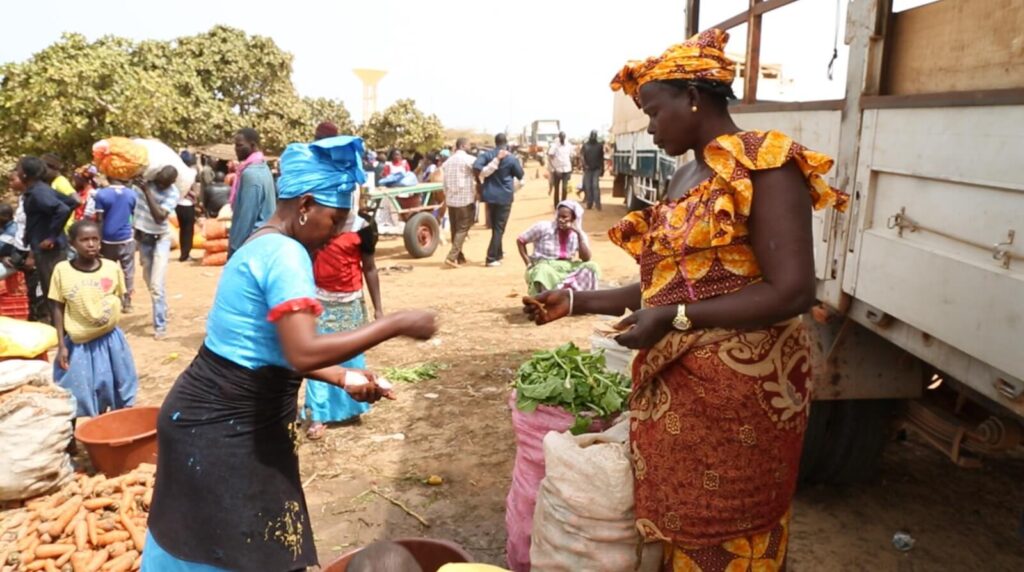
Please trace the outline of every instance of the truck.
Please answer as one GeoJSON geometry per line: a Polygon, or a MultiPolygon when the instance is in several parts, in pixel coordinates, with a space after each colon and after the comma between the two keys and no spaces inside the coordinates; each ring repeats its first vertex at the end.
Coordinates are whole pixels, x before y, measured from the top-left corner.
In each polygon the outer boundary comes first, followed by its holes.
{"type": "Polygon", "coordinates": [[[531,123],[529,131],[525,136],[525,144],[519,146],[518,151],[523,162],[529,159],[533,159],[538,161],[542,167],[545,163],[548,146],[553,141],[557,139],[561,129],[559,120],[546,119],[548,120],[536,120],[531,123]]]}
{"type": "MultiPolygon", "coordinates": [[[[814,391],[800,471],[806,482],[853,482],[872,478],[878,468],[881,452],[897,430],[917,435],[961,467],[976,467],[987,457],[1020,451],[1024,429],[1024,243],[1015,233],[1024,227],[1024,177],[1021,173],[1020,129],[1024,124],[1024,51],[1020,51],[1018,22],[1024,21],[1024,3],[999,0],[942,0],[895,12],[889,0],[853,0],[848,3],[844,32],[837,36],[850,48],[843,100],[784,102],[758,100],[757,77],[751,72],[759,58],[762,15],[802,0],[751,2],[748,10],[713,26],[728,29],[746,23],[748,41],[742,101],[730,109],[742,129],[776,129],[836,159],[830,183],[851,196],[847,211],[816,213],[813,220],[818,304],[805,319],[813,342],[814,391]],[[958,48],[972,45],[970,65],[954,65],[958,48]]],[[[687,32],[700,30],[700,0],[687,0],[687,32]]]]}

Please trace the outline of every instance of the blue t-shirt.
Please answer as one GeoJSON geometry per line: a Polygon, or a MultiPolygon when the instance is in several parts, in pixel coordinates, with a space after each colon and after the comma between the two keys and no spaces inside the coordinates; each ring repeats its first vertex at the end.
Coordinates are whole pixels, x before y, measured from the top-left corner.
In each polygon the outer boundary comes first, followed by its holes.
{"type": "Polygon", "coordinates": [[[275,324],[267,319],[271,310],[286,302],[303,299],[315,300],[316,294],[312,262],[309,254],[299,242],[282,234],[272,233],[260,236],[247,243],[230,258],[222,273],[213,305],[208,317],[205,345],[214,353],[243,367],[254,369],[270,365],[291,368],[282,352],[275,324]]]}
{"type": "Polygon", "coordinates": [[[131,220],[137,201],[135,192],[133,188],[116,185],[100,189],[96,194],[94,199],[96,211],[103,213],[102,230],[101,238],[103,242],[114,243],[123,243],[132,239],[133,231],[131,220]]]}

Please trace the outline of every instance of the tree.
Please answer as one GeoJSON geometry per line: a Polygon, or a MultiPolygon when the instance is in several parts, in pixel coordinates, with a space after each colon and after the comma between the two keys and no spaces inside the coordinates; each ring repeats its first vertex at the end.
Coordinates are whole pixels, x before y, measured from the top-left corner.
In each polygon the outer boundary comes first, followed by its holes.
{"type": "Polygon", "coordinates": [[[374,113],[362,127],[361,132],[370,149],[385,149],[396,148],[406,151],[416,151],[423,153],[440,147],[443,143],[443,127],[439,119],[434,114],[426,115],[416,108],[414,99],[402,99],[397,101],[382,112],[374,113]]]}
{"type": "Polygon", "coordinates": [[[322,97],[316,98],[303,97],[303,102],[307,110],[309,124],[311,133],[321,121],[328,121],[334,123],[338,128],[340,134],[356,134],[356,127],[348,110],[341,101],[322,97]]]}

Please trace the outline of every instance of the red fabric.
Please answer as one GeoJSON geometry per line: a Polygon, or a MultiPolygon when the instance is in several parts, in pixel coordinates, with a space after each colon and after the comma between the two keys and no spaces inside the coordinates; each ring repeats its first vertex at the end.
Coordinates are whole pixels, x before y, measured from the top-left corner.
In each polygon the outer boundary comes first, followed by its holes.
{"type": "Polygon", "coordinates": [[[318,288],[332,292],[352,292],[361,291],[363,287],[362,258],[360,247],[361,239],[358,233],[346,232],[335,237],[328,245],[318,252],[314,264],[314,277],[318,288]]]}
{"type": "Polygon", "coordinates": [[[268,322],[276,322],[286,315],[297,312],[309,311],[318,316],[323,312],[323,308],[319,301],[312,298],[299,298],[281,303],[270,310],[267,315],[268,322]]]}
{"type": "Polygon", "coordinates": [[[400,163],[390,162],[387,163],[382,171],[382,178],[396,172],[409,172],[412,170],[408,161],[403,159],[400,163]]]}

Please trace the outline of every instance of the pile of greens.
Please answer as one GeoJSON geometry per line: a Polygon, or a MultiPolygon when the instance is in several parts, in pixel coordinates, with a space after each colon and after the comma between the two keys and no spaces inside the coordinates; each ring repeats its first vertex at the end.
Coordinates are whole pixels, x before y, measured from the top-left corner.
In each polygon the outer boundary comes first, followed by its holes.
{"type": "Polygon", "coordinates": [[[418,365],[407,367],[391,367],[383,369],[382,376],[391,382],[414,383],[430,379],[436,379],[439,372],[447,368],[447,364],[432,362],[427,362],[418,365]]]}
{"type": "Polygon", "coordinates": [[[582,351],[571,342],[553,350],[536,353],[519,368],[515,385],[517,393],[517,409],[526,412],[533,412],[540,404],[560,407],[574,414],[575,418],[571,431],[574,435],[585,432],[596,417],[606,417],[622,412],[630,391],[630,379],[619,373],[610,371],[606,367],[603,351],[589,352],[582,351]]]}

